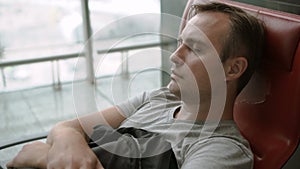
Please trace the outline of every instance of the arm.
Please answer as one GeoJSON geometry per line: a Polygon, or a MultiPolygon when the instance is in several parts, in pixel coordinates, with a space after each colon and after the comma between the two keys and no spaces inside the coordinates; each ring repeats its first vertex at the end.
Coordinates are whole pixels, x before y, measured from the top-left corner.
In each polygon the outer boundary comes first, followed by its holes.
{"type": "MultiPolygon", "coordinates": [[[[105,125],[109,125],[114,128],[119,127],[122,122],[126,119],[125,115],[130,116],[146,99],[148,95],[146,93],[142,93],[142,94],[132,98],[130,100],[123,103],[119,107],[123,109],[121,111],[115,106],[104,110],[100,112],[89,114],[80,118],[61,122],[55,125],[53,129],[50,132],[47,138],[47,145],[49,145],[49,149],[44,153],[47,154],[47,161],[44,160],[43,164],[38,164],[50,169],[63,168],[67,168],[78,169],[83,168],[87,169],[102,168],[100,163],[92,151],[87,144],[87,140],[93,131],[93,127],[100,124],[105,125]]],[[[22,161],[18,160],[18,164],[27,164],[23,158],[22,161]]],[[[15,163],[8,163],[13,167],[15,163]]],[[[30,152],[35,154],[34,150],[30,152]]]]}
{"type": "Polygon", "coordinates": [[[99,161],[95,155],[89,147],[87,143],[88,136],[92,133],[94,126],[99,124],[108,125],[112,126],[114,128],[118,127],[125,118],[121,113],[116,107],[112,107],[107,109],[100,112],[91,114],[72,120],[59,123],[51,130],[47,138],[47,142],[51,147],[48,154],[48,163],[47,168],[71,168],[78,169],[83,167],[87,169],[102,168],[102,166],[99,161]]]}
{"type": "Polygon", "coordinates": [[[8,164],[9,167],[33,167],[54,169],[59,168],[67,168],[78,169],[82,168],[89,169],[98,169],[103,168],[101,164],[97,158],[89,147],[87,143],[88,137],[92,132],[94,126],[99,124],[108,125],[112,126],[113,128],[117,128],[125,118],[121,112],[115,107],[111,107],[100,112],[94,113],[75,119],[61,122],[55,125],[53,129],[50,132],[47,138],[47,144],[42,143],[37,145],[25,145],[15,158],[10,162],[8,164]]]}
{"type": "Polygon", "coordinates": [[[61,133],[65,130],[67,131],[64,131],[68,133],[70,132],[74,134],[75,133],[79,134],[80,135],[87,141],[89,135],[91,135],[93,131],[93,127],[100,124],[112,126],[110,127],[115,128],[119,127],[122,122],[126,119],[121,111],[120,111],[114,106],[99,112],[94,113],[90,114],[71,120],[61,122],[55,125],[53,129],[50,132],[47,139],[47,143],[51,145],[53,144],[54,139],[56,139],[56,135],[61,133]]]}

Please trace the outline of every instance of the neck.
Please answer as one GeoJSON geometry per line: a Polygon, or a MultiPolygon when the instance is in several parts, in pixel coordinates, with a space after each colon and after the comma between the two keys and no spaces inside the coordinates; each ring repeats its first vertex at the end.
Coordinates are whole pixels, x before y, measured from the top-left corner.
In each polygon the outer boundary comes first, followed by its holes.
{"type": "Polygon", "coordinates": [[[211,99],[202,99],[200,103],[201,104],[190,104],[186,102],[183,101],[182,107],[176,112],[175,111],[174,117],[177,119],[183,120],[198,121],[204,121],[208,120],[214,122],[214,121],[227,120],[233,120],[233,112],[234,100],[233,100],[229,97],[227,97],[224,109],[223,109],[216,107],[215,108],[210,106],[211,104],[211,99]],[[224,111],[221,114],[220,111],[224,111]]]}

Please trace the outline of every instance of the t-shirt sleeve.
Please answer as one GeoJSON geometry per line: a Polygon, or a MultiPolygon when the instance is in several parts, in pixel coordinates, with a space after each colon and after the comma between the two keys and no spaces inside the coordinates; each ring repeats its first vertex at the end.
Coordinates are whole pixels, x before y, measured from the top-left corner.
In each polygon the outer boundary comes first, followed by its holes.
{"type": "Polygon", "coordinates": [[[211,139],[203,143],[197,143],[193,145],[187,150],[181,169],[214,169],[218,168],[227,169],[253,169],[253,158],[251,154],[238,143],[235,143],[234,141],[223,139],[211,139]]]}
{"type": "Polygon", "coordinates": [[[120,111],[127,117],[129,117],[136,112],[137,109],[149,99],[149,92],[144,92],[140,94],[130,98],[127,100],[116,105],[116,106],[119,110],[120,111]]]}

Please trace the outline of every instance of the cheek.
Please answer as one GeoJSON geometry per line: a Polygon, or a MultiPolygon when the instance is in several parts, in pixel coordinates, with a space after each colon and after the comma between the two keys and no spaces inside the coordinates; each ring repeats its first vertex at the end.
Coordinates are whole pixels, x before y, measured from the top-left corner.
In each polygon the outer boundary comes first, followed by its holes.
{"type": "Polygon", "coordinates": [[[208,74],[207,70],[206,70],[204,65],[203,65],[202,62],[198,63],[193,65],[192,64],[190,68],[193,74],[194,78],[196,81],[198,86],[202,88],[204,87],[206,88],[210,86],[210,83],[208,74]]]}

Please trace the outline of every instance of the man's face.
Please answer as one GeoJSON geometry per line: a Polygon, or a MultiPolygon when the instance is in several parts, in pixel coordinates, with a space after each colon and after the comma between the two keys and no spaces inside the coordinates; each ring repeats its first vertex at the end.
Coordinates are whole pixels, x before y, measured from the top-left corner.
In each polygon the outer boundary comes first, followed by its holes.
{"type": "MultiPolygon", "coordinates": [[[[171,56],[170,58],[173,64],[171,71],[171,80],[168,86],[171,92],[183,99],[183,96],[189,99],[194,99],[197,94],[201,94],[201,99],[210,96],[211,90],[211,86],[206,68],[208,66],[218,66],[215,61],[216,57],[219,59],[218,55],[222,49],[223,43],[226,37],[229,32],[229,19],[227,15],[221,13],[215,12],[203,12],[198,14],[191,19],[186,26],[179,38],[181,43],[175,52],[171,56]]],[[[210,73],[211,77],[214,73],[214,71],[210,73]]]]}

